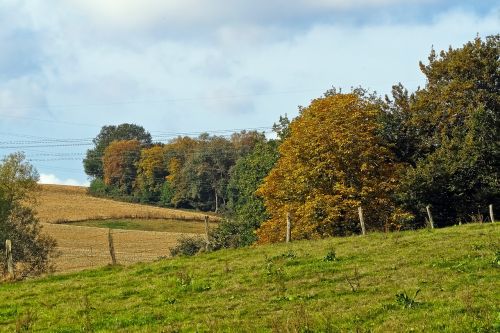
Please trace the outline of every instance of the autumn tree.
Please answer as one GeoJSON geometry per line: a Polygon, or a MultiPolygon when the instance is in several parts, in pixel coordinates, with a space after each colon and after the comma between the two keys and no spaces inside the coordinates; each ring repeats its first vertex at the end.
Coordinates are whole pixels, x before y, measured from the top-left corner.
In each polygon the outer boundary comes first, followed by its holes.
{"type": "Polygon", "coordinates": [[[366,213],[367,228],[371,230],[383,230],[390,216],[395,210],[391,195],[396,185],[396,174],[399,166],[390,150],[384,144],[378,133],[380,125],[381,102],[367,95],[359,88],[348,95],[330,91],[324,97],[313,100],[309,106],[301,109],[300,115],[290,123],[288,136],[279,149],[280,157],[276,165],[265,179],[257,193],[263,197],[266,208],[271,217],[268,221],[264,222],[258,232],[259,242],[264,243],[284,240],[286,227],[285,216],[290,213],[293,220],[292,238],[297,239],[306,239],[337,235],[344,235],[359,231],[357,207],[362,206],[366,213]]]}
{"type": "Polygon", "coordinates": [[[131,194],[135,184],[137,172],[137,164],[140,158],[141,146],[140,142],[136,140],[124,140],[122,141],[114,141],[105,149],[103,159],[104,177],[104,181],[107,186],[112,186],[118,189],[121,194],[127,195],[131,194]]]}
{"type": "MultiPolygon", "coordinates": [[[[13,244],[12,252],[14,261],[16,265],[16,277],[23,277],[40,274],[52,270],[51,260],[56,254],[55,248],[56,243],[53,238],[41,233],[41,227],[33,209],[34,200],[37,187],[38,174],[31,164],[25,162],[25,156],[21,153],[15,153],[4,158],[0,163],[0,260],[2,264],[6,262],[4,256],[6,239],[10,239],[13,244]]],[[[1,267],[4,272],[6,267],[1,267]]]]}
{"type": "Polygon", "coordinates": [[[165,153],[163,145],[155,145],[149,148],[145,148],[141,150],[141,156],[139,161],[137,164],[137,176],[136,187],[139,193],[140,201],[148,203],[155,203],[160,201],[162,192],[162,188],[168,173],[165,153]]]}
{"type": "Polygon", "coordinates": [[[162,189],[161,201],[164,206],[171,204],[176,207],[182,207],[187,208],[191,207],[187,193],[190,193],[190,184],[187,175],[182,172],[188,158],[194,154],[199,144],[198,140],[186,136],[184,137],[178,137],[170,141],[164,148],[168,175],[162,189]]]}
{"type": "Polygon", "coordinates": [[[113,141],[128,140],[136,140],[140,142],[142,146],[147,146],[151,144],[152,140],[151,135],[141,126],[125,123],[117,126],[111,125],[102,127],[99,133],[93,140],[94,148],[88,150],[85,158],[83,161],[85,173],[94,179],[98,178],[102,179],[104,173],[102,160],[105,150],[113,141]]]}
{"type": "Polygon", "coordinates": [[[231,134],[230,140],[232,144],[236,154],[237,158],[245,156],[251,152],[258,143],[266,142],[265,134],[261,132],[255,131],[248,131],[244,130],[239,132],[231,134]]]}

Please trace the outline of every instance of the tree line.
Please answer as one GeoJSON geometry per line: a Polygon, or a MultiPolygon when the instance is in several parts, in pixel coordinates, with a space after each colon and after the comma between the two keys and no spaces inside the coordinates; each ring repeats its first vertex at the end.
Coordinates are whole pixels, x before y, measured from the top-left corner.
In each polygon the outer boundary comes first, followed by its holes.
{"type": "Polygon", "coordinates": [[[229,138],[204,134],[196,138],[178,137],[165,144],[152,142],[151,135],[142,127],[131,124],[103,127],[84,161],[85,172],[92,177],[90,192],[95,195],[109,196],[164,206],[216,211],[224,214],[227,218],[213,234],[215,247],[240,246],[258,241],[262,243],[282,241],[285,236],[285,215],[290,214],[293,220],[293,239],[310,239],[336,235],[347,235],[360,232],[356,207],[364,207],[367,230],[394,230],[419,228],[425,225],[425,206],[432,206],[436,225],[441,227],[472,219],[471,215],[486,214],[488,204],[499,206],[500,135],[499,112],[499,34],[483,39],[477,38],[456,49],[450,48],[437,53],[432,49],[426,64],[420,62],[420,69],[426,78],[426,85],[411,94],[401,83],[392,87],[392,95],[381,97],[360,87],[347,92],[331,89],[305,107],[300,107],[299,116],[290,121],[285,115],[273,126],[278,138],[269,140],[264,134],[255,131],[235,133],[229,138]]]}

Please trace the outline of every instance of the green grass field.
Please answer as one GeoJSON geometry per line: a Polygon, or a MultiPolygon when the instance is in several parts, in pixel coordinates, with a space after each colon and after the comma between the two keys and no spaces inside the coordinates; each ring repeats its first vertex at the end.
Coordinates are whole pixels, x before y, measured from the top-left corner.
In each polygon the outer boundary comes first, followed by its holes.
{"type": "MultiPolygon", "coordinates": [[[[107,220],[89,220],[69,223],[73,225],[107,228],[116,229],[137,230],[149,231],[166,232],[191,233],[205,233],[205,223],[202,221],[193,221],[169,219],[111,219],[107,220]]],[[[215,228],[218,223],[209,223],[210,228],[215,228]]]]}
{"type": "Polygon", "coordinates": [[[222,331],[235,332],[453,332],[500,332],[500,227],[499,223],[466,225],[431,231],[426,230],[386,234],[371,234],[365,237],[333,238],[316,241],[305,241],[202,254],[195,257],[168,259],[149,264],[139,264],[127,267],[112,267],[0,285],[0,329],[7,332],[28,329],[38,332],[132,332],[222,331]]]}

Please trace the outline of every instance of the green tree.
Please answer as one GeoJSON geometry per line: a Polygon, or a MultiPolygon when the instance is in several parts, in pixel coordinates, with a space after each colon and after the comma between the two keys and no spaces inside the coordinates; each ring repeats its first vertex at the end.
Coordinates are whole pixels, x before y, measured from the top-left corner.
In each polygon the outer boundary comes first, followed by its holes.
{"type": "Polygon", "coordinates": [[[117,126],[111,125],[102,127],[99,134],[93,139],[94,148],[88,150],[85,158],[83,161],[85,173],[91,177],[96,178],[103,178],[104,171],[103,168],[102,159],[105,150],[113,141],[120,140],[138,140],[142,146],[147,146],[151,144],[152,140],[151,135],[141,126],[125,123],[117,126]]]}
{"type": "Polygon", "coordinates": [[[15,153],[4,158],[0,164],[0,261],[5,264],[5,239],[10,239],[13,244],[13,259],[16,265],[16,273],[18,277],[23,277],[40,274],[52,270],[51,259],[56,254],[55,249],[56,243],[54,239],[41,233],[41,228],[34,212],[31,207],[35,202],[34,198],[37,187],[38,174],[31,164],[26,162],[23,153],[15,153]]]}
{"type": "Polygon", "coordinates": [[[269,218],[264,205],[262,198],[258,197],[255,192],[273,167],[278,158],[278,141],[259,142],[248,155],[239,159],[231,169],[230,174],[230,178],[227,189],[227,219],[220,224],[218,228],[214,231],[212,244],[217,247],[233,247],[246,246],[254,243],[257,239],[255,231],[259,228],[262,222],[269,218]]]}
{"type": "MultiPolygon", "coordinates": [[[[417,214],[419,223],[423,224],[426,204],[432,205],[437,226],[447,226],[460,220],[470,219],[470,214],[485,213],[489,203],[499,204],[500,188],[500,84],[500,68],[499,63],[500,47],[500,34],[483,39],[477,38],[460,48],[443,51],[438,55],[432,49],[427,66],[421,63],[420,67],[427,79],[426,86],[410,97],[410,118],[401,121],[401,127],[413,128],[416,150],[411,159],[412,167],[407,170],[398,194],[400,201],[417,214]]],[[[395,131],[399,136],[402,131],[395,131]]]]}
{"type": "Polygon", "coordinates": [[[231,142],[223,137],[202,134],[197,140],[196,148],[187,157],[184,164],[180,169],[179,176],[175,185],[175,200],[179,201],[181,200],[188,201],[192,207],[204,210],[213,210],[218,213],[220,206],[225,204],[226,198],[226,189],[229,178],[229,171],[236,159],[236,153],[234,147],[231,142]]]}

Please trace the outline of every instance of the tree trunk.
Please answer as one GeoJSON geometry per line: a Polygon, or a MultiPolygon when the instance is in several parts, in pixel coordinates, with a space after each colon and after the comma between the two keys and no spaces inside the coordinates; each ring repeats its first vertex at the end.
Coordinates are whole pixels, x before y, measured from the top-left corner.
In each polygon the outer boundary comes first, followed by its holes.
{"type": "Polygon", "coordinates": [[[218,195],[216,189],[215,191],[215,213],[219,212],[218,211],[218,195]]]}

